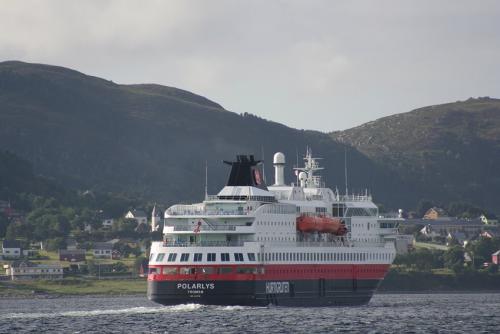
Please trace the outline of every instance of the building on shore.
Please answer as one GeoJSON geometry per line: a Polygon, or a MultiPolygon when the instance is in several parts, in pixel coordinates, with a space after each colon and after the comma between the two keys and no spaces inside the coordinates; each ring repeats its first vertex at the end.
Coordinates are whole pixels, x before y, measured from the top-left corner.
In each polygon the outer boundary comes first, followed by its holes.
{"type": "Polygon", "coordinates": [[[447,237],[449,233],[453,233],[460,232],[465,234],[467,238],[476,237],[483,231],[485,230],[485,224],[479,219],[460,219],[447,217],[449,218],[433,219],[407,219],[401,222],[400,226],[422,226],[421,233],[427,236],[438,236],[447,237]]]}
{"type": "Polygon", "coordinates": [[[500,265],[500,250],[496,251],[496,252],[492,254],[492,263],[497,264],[495,265],[500,265]]]}
{"type": "Polygon", "coordinates": [[[436,207],[433,207],[426,211],[426,212],[423,217],[423,219],[435,220],[437,219],[444,218],[448,217],[448,215],[444,209],[436,207]]]}
{"type": "Polygon", "coordinates": [[[78,262],[85,261],[86,259],[86,253],[84,249],[60,249],[59,252],[59,260],[61,261],[78,262]]]}
{"type": "Polygon", "coordinates": [[[498,218],[492,215],[488,214],[482,214],[480,217],[481,220],[484,224],[489,225],[494,225],[498,224],[498,218]]]}
{"type": "Polygon", "coordinates": [[[142,210],[138,210],[134,209],[127,212],[124,218],[130,219],[134,219],[137,223],[138,224],[136,225],[147,224],[147,217],[146,213],[142,210]]]}
{"type": "Polygon", "coordinates": [[[94,258],[101,258],[112,259],[113,244],[109,242],[95,242],[93,246],[92,251],[94,258]]]}
{"type": "Polygon", "coordinates": [[[37,264],[27,261],[15,261],[6,269],[6,275],[10,276],[11,280],[34,280],[38,279],[49,280],[57,280],[63,278],[63,269],[60,264],[37,264]]]}
{"type": "Polygon", "coordinates": [[[395,245],[397,254],[406,254],[414,248],[415,239],[413,235],[400,234],[395,237],[395,245]]]}
{"type": "Polygon", "coordinates": [[[20,258],[22,254],[21,247],[21,242],[17,240],[3,240],[2,245],[2,255],[4,259],[18,259],[20,258]]]}

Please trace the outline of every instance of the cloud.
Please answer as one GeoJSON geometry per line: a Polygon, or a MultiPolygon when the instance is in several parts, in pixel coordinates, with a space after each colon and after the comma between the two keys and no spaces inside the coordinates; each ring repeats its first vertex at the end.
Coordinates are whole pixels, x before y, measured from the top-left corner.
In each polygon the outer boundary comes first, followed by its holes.
{"type": "Polygon", "coordinates": [[[500,27],[500,4],[493,1],[474,2],[434,1],[257,1],[222,0],[214,1],[108,1],[104,0],[86,1],[53,0],[43,1],[0,1],[0,58],[40,62],[65,66],[122,83],[152,82],[180,87],[206,96],[237,112],[249,112],[296,127],[318,129],[326,131],[349,127],[390,114],[429,104],[452,101],[478,95],[496,95],[500,87],[500,40],[496,37],[500,27]]]}

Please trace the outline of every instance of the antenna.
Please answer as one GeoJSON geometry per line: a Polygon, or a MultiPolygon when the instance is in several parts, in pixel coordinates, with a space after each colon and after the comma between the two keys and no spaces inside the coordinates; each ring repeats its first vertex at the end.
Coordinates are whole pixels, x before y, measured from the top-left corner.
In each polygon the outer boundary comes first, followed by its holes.
{"type": "Polygon", "coordinates": [[[345,151],[344,161],[345,177],[345,194],[348,195],[348,178],[347,161],[347,149],[348,148],[344,147],[345,151]]]}
{"type": "MultiPolygon", "coordinates": [[[[298,160],[299,162],[298,154],[298,150],[296,147],[296,168],[299,168],[299,165],[298,160]]],[[[299,183],[298,170],[295,170],[296,178],[296,185],[300,184],[299,183]]]]}
{"type": "Polygon", "coordinates": [[[266,180],[265,167],[264,150],[264,149],[263,145],[261,145],[261,153],[262,167],[262,171],[264,184],[268,185],[267,184],[266,180]]]}
{"type": "Polygon", "coordinates": [[[205,164],[205,200],[209,199],[208,198],[208,163],[206,159],[205,164]]]}

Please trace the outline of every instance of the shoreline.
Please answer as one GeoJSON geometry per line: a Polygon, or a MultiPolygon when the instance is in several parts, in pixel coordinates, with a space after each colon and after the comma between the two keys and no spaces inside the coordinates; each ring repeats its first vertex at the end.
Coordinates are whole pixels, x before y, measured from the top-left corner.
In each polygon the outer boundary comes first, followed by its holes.
{"type": "MultiPolygon", "coordinates": [[[[110,279],[102,280],[79,278],[68,278],[63,280],[53,281],[0,281],[0,299],[43,299],[89,297],[130,297],[146,298],[147,290],[147,280],[143,278],[127,279],[110,279]]],[[[500,294],[500,274],[474,273],[464,273],[456,275],[445,275],[428,272],[402,272],[391,270],[374,293],[379,295],[388,294],[500,294]]]]}
{"type": "Polygon", "coordinates": [[[500,289],[496,290],[419,290],[409,291],[401,290],[397,291],[397,290],[392,291],[386,290],[377,290],[374,295],[407,294],[500,294],[500,289]]]}

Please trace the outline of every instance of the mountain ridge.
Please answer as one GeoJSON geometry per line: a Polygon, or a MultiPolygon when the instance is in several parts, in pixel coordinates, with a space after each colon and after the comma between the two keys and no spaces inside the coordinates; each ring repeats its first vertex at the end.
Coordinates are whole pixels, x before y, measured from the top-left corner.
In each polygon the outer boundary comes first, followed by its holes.
{"type": "MultiPolygon", "coordinates": [[[[171,203],[202,199],[204,192],[205,161],[209,168],[209,191],[217,192],[225,182],[227,171],[220,161],[233,159],[236,154],[254,153],[257,157],[264,147],[269,161],[270,154],[281,150],[288,157],[287,182],[294,182],[291,166],[295,156],[304,151],[306,146],[311,146],[317,155],[325,157],[325,177],[331,187],[343,183],[343,164],[337,163],[347,149],[349,161],[352,165],[350,188],[363,190],[367,187],[378,193],[378,200],[397,203],[400,196],[395,195],[402,186],[356,150],[332,141],[328,134],[310,130],[298,130],[248,114],[238,114],[225,110],[218,104],[198,95],[174,88],[155,85],[121,85],[59,67],[54,69],[48,65],[41,65],[9,62],[0,65],[0,149],[9,150],[32,163],[36,172],[59,180],[72,187],[137,194],[147,199],[171,203]]],[[[271,180],[271,167],[268,163],[267,179],[271,180]]]]}
{"type": "Polygon", "coordinates": [[[486,97],[485,97],[415,109],[409,112],[384,117],[344,131],[337,131],[330,134],[335,141],[352,146],[386,169],[391,170],[404,180],[412,177],[416,190],[429,198],[439,201],[468,201],[498,210],[500,199],[499,192],[491,189],[500,186],[500,116],[500,100],[486,97]]]}

